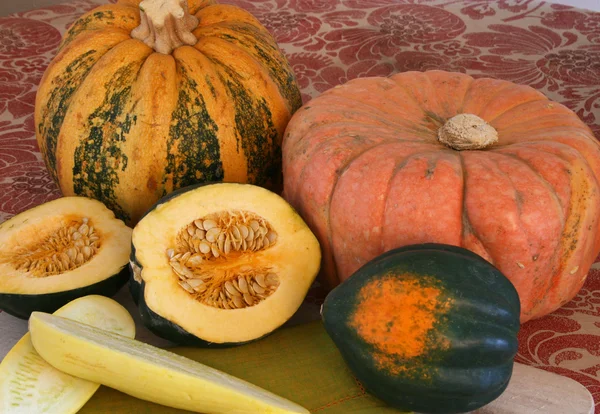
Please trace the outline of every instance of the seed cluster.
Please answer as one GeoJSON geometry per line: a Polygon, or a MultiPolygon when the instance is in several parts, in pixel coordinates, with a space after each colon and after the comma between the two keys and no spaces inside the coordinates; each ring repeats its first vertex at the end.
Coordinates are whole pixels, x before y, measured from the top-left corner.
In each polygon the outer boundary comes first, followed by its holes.
{"type": "Polygon", "coordinates": [[[181,230],[177,238],[177,249],[167,249],[166,253],[171,267],[178,277],[178,284],[204,304],[223,309],[237,309],[255,305],[266,298],[276,290],[279,285],[278,275],[270,269],[247,266],[223,270],[217,266],[230,258],[267,248],[277,243],[277,235],[266,220],[251,213],[239,211],[237,212],[221,212],[196,220],[181,230]]]}
{"type": "Polygon", "coordinates": [[[242,212],[214,214],[207,218],[196,220],[179,233],[177,243],[179,251],[186,251],[197,255],[195,260],[207,259],[212,257],[216,258],[227,255],[235,251],[255,251],[268,247],[276,242],[278,236],[264,219],[242,212]]]}
{"type": "Polygon", "coordinates": [[[75,269],[87,262],[97,253],[100,247],[100,237],[87,217],[80,220],[74,220],[62,226],[42,241],[33,246],[22,247],[18,248],[16,253],[10,260],[16,269],[25,272],[34,277],[47,277],[75,269]]]}

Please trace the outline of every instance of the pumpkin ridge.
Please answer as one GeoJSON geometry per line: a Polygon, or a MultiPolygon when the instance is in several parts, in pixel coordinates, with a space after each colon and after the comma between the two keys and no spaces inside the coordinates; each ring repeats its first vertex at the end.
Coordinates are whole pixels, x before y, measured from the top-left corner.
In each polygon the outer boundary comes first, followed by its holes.
{"type": "MultiPolygon", "coordinates": [[[[494,94],[488,97],[487,102],[481,107],[484,108],[488,104],[494,100],[499,94],[503,93],[505,89],[512,87],[512,85],[506,81],[502,81],[498,79],[494,80],[503,82],[502,87],[498,88],[494,94]]],[[[466,91],[462,107],[464,113],[464,105],[467,101],[467,99],[473,91],[473,88],[479,88],[480,86],[478,80],[480,79],[474,79],[471,83],[470,87],[466,91]]],[[[477,111],[467,111],[468,113],[472,113],[478,115],[477,111]]],[[[486,119],[485,122],[491,123],[490,119],[486,119]]],[[[482,80],[488,80],[490,79],[484,78],[482,80]]],[[[477,93],[475,90],[475,96],[477,93]]]]}
{"type": "Polygon", "coordinates": [[[276,83],[269,75],[268,70],[254,57],[235,44],[215,37],[209,43],[206,36],[193,47],[220,68],[219,75],[223,84],[235,104],[235,129],[247,160],[247,175],[249,182],[270,188],[279,187],[282,181],[281,154],[282,136],[285,129],[284,120],[291,118],[285,97],[281,95],[276,83]],[[240,62],[245,63],[245,67],[240,67],[240,62]]]}
{"type": "Polygon", "coordinates": [[[88,30],[88,27],[94,18],[102,18],[106,12],[107,20],[114,20],[114,13],[111,11],[111,7],[107,5],[103,5],[96,9],[85,14],[80,17],[70,26],[60,44],[57,52],[59,52],[76,38],[79,34],[88,30]]]}
{"type": "MultiPolygon", "coordinates": [[[[561,221],[564,225],[564,218],[565,212],[563,207],[559,199],[558,195],[552,185],[544,178],[540,172],[536,169],[526,160],[521,158],[517,155],[502,151],[493,151],[497,154],[500,154],[513,159],[520,162],[524,165],[538,177],[542,183],[548,190],[557,204],[561,213],[562,213],[562,219],[561,221]]],[[[538,149],[546,154],[555,156],[558,158],[565,160],[558,155],[542,150],[544,149],[538,149]]]]}
{"type": "MultiPolygon", "coordinates": [[[[56,184],[58,181],[58,175],[56,159],[58,140],[63,123],[73,97],[79,87],[84,81],[95,63],[118,44],[118,42],[103,50],[91,49],[77,56],[65,67],[64,72],[53,76],[51,85],[58,84],[47,91],[39,90],[36,99],[37,105],[36,116],[37,126],[36,131],[38,144],[50,174],[56,184]],[[47,102],[42,106],[38,103],[44,98],[47,102]]],[[[44,80],[52,75],[51,71],[71,51],[68,47],[59,52],[44,74],[44,80]]],[[[93,33],[72,44],[77,45],[101,35],[93,33]]]]}
{"type": "MultiPolygon", "coordinates": [[[[549,278],[542,280],[546,282],[542,285],[533,283],[529,284],[529,289],[526,291],[521,291],[520,296],[527,294],[527,297],[525,303],[530,303],[533,296],[537,297],[536,292],[542,289],[546,292],[550,292],[553,288],[554,283],[554,278],[549,278]]],[[[558,243],[556,247],[549,256],[549,260],[553,263],[552,268],[556,268],[557,264],[559,268],[565,268],[563,263],[567,260],[562,259],[566,253],[562,243],[558,243]]],[[[565,212],[563,217],[563,221],[561,224],[561,241],[564,237],[566,220],[569,215],[565,212]]],[[[517,217],[518,223],[521,224],[521,202],[519,197],[515,197],[517,204],[519,213],[517,217]]],[[[502,175],[506,177],[508,181],[514,189],[514,184],[509,174],[499,168],[497,169],[502,172],[502,175]]],[[[528,315],[535,311],[536,305],[534,305],[528,310],[523,311],[524,315],[528,315]]],[[[498,166],[498,161],[499,160],[491,158],[490,161],[498,166]]],[[[494,154],[499,155],[507,155],[503,153],[495,151],[494,154]]],[[[525,234],[529,241],[529,234],[523,230],[523,234],[525,234]]],[[[517,157],[509,157],[512,159],[521,160],[517,157]]],[[[559,202],[560,209],[562,212],[562,207],[559,202]]],[[[557,194],[553,191],[552,189],[552,194],[557,194]]],[[[576,155],[580,157],[580,153],[576,155]]],[[[567,159],[567,163],[571,164],[567,159]]],[[[518,228],[522,228],[520,224],[518,228]]],[[[544,293],[541,297],[545,297],[544,293]]]]}
{"type": "MultiPolygon", "coordinates": [[[[546,97],[535,96],[535,97],[531,96],[532,99],[521,102],[516,105],[510,107],[492,117],[488,117],[487,122],[491,124],[493,121],[509,112],[514,110],[518,110],[522,106],[531,104],[532,102],[545,101],[550,102],[548,98],[546,97]]],[[[497,98],[499,94],[497,94],[487,103],[489,104],[493,103],[493,101],[497,98]]],[[[505,88],[500,91],[505,93],[505,89],[511,89],[509,88],[505,88]]],[[[515,86],[510,85],[512,89],[515,86]]]]}
{"type": "MultiPolygon", "coordinates": [[[[579,123],[574,125],[572,121],[573,120],[572,116],[567,115],[563,114],[550,114],[546,115],[543,115],[516,123],[511,123],[508,127],[500,128],[498,130],[500,134],[508,132],[517,131],[525,131],[529,132],[538,130],[539,129],[549,129],[548,127],[529,129],[527,128],[528,124],[534,124],[544,120],[552,121],[553,125],[552,128],[563,127],[578,127],[584,130],[579,123]],[[565,122],[564,124],[560,124],[561,118],[572,122],[565,122]]],[[[497,117],[497,119],[501,117],[497,117]]]]}
{"type": "MultiPolygon", "coordinates": [[[[423,108],[423,112],[427,118],[431,119],[431,123],[435,125],[435,131],[437,131],[443,124],[446,120],[444,117],[440,116],[435,112],[423,108]]],[[[443,107],[442,103],[439,101],[437,93],[435,93],[429,97],[435,103],[434,107],[441,108],[443,107]]],[[[431,78],[427,72],[423,72],[424,77],[435,91],[435,86],[431,78]]]]}
{"type": "MultiPolygon", "coordinates": [[[[589,250],[589,246],[597,244],[594,239],[587,238],[585,244],[577,249],[578,242],[584,230],[579,227],[581,222],[589,212],[587,210],[581,211],[580,205],[586,203],[589,199],[587,193],[574,198],[572,196],[569,201],[569,208],[560,238],[560,242],[557,251],[560,257],[557,258],[557,266],[560,271],[555,273],[553,278],[550,279],[544,294],[540,296],[535,296],[538,298],[529,311],[529,314],[534,313],[541,308],[549,309],[548,304],[539,299],[549,296],[556,296],[555,291],[559,282],[555,282],[555,279],[560,279],[564,271],[568,271],[567,264],[577,252],[589,250]],[[571,221],[571,215],[575,215],[573,219],[571,221]]],[[[585,276],[578,285],[578,287],[571,287],[571,296],[575,294],[581,287],[587,278],[585,276]]],[[[595,175],[587,163],[588,162],[584,162],[584,168],[586,167],[592,172],[591,176],[595,175]]],[[[563,305],[555,304],[550,312],[563,305]]],[[[571,176],[572,181],[581,176],[571,176]]],[[[576,154],[582,158],[580,153],[576,154]]],[[[598,187],[596,184],[596,192],[598,187]]],[[[588,185],[588,192],[590,190],[588,185]]],[[[578,264],[576,270],[580,265],[578,264]]]]}
{"type": "Polygon", "coordinates": [[[470,90],[475,79],[471,77],[469,77],[468,82],[468,86],[464,91],[464,95],[459,97],[455,97],[455,99],[459,100],[460,104],[457,109],[457,114],[464,113],[464,105],[466,97],[469,91],[470,90]]]}
{"type": "MultiPolygon", "coordinates": [[[[332,126],[336,126],[341,125],[345,126],[354,124],[358,126],[368,127],[368,126],[388,128],[391,130],[392,125],[383,125],[375,123],[368,123],[364,122],[352,121],[339,120],[334,122],[321,124],[317,126],[313,127],[309,127],[299,138],[296,138],[292,148],[297,148],[297,146],[305,137],[310,135],[314,130],[322,129],[326,129],[332,126]]],[[[401,138],[392,138],[395,140],[401,142],[416,142],[427,143],[431,144],[433,142],[424,139],[422,140],[405,140],[401,138]]]]}
{"type": "Polygon", "coordinates": [[[128,163],[128,156],[115,144],[126,140],[125,136],[129,133],[131,127],[137,120],[137,115],[126,114],[124,120],[117,126],[116,119],[122,116],[131,96],[132,83],[138,76],[146,56],[144,58],[132,61],[128,64],[121,66],[105,84],[106,94],[103,102],[88,117],[89,134],[86,141],[76,146],[73,159],[73,189],[76,194],[88,194],[100,200],[120,218],[127,222],[130,218],[116,199],[115,188],[119,181],[117,170],[125,171],[128,163]],[[97,162],[102,165],[98,172],[97,162]],[[124,84],[130,85],[123,88],[118,88],[124,84]],[[100,121],[96,126],[94,122],[95,119],[100,121]],[[107,142],[112,145],[106,149],[107,142]],[[105,130],[108,123],[109,129],[105,130]],[[111,157],[107,157],[107,151],[111,157]]]}
{"type": "MultiPolygon", "coordinates": [[[[386,202],[383,209],[381,222],[384,223],[386,218],[390,201],[389,195],[391,190],[391,184],[396,175],[406,166],[409,161],[417,156],[422,156],[430,151],[420,151],[415,153],[408,155],[399,162],[394,169],[390,177],[384,194],[384,198],[386,202]]],[[[385,232],[382,232],[381,237],[381,253],[385,252],[386,250],[384,245],[385,241],[385,232]]],[[[429,158],[427,158],[428,164],[430,164],[432,160],[429,158]]],[[[434,166],[437,166],[437,158],[434,166]]]]}
{"type": "Polygon", "coordinates": [[[45,136],[44,145],[40,145],[42,151],[45,156],[48,168],[54,182],[58,182],[58,175],[56,167],[56,154],[58,138],[68,107],[68,103],[79,85],[85,78],[91,69],[94,58],[89,56],[94,54],[96,50],[89,50],[72,61],[67,67],[66,71],[66,76],[59,75],[53,79],[53,83],[58,83],[59,85],[53,88],[48,94],[48,98],[46,106],[42,109],[43,113],[40,115],[41,121],[37,127],[38,132],[41,136],[45,136]],[[77,69],[84,68],[81,72],[77,69]]]}
{"type": "MultiPolygon", "coordinates": [[[[382,210],[381,218],[381,222],[383,223],[387,214],[389,203],[389,196],[392,186],[392,182],[395,177],[402,169],[407,163],[408,159],[412,158],[415,154],[406,156],[400,163],[398,163],[395,167],[389,179],[387,184],[386,189],[383,195],[386,202],[382,210]]],[[[380,251],[381,253],[385,252],[385,245],[384,247],[385,239],[385,233],[382,232],[380,240],[380,251]]]]}
{"type": "Polygon", "coordinates": [[[162,183],[163,187],[163,197],[167,194],[167,185],[170,180],[173,188],[185,187],[194,183],[199,179],[210,181],[219,181],[223,179],[224,175],[220,152],[218,133],[219,127],[208,113],[205,100],[195,80],[191,78],[185,65],[181,60],[175,58],[178,87],[178,93],[177,102],[171,116],[172,122],[169,131],[169,138],[167,142],[167,162],[164,170],[162,183]],[[196,140],[183,140],[187,136],[202,137],[196,140]],[[195,111],[192,115],[190,111],[191,107],[195,111]],[[205,153],[205,156],[198,156],[205,153]]]}
{"type": "MultiPolygon", "coordinates": [[[[335,255],[333,251],[333,241],[331,223],[331,210],[332,196],[335,192],[335,188],[337,187],[339,180],[343,173],[353,161],[363,154],[369,150],[378,146],[378,144],[374,144],[349,158],[344,164],[340,166],[338,174],[336,174],[332,188],[327,199],[327,202],[325,207],[326,229],[329,246],[331,246],[332,252],[331,258],[334,272],[337,274],[338,267],[337,262],[335,255]]],[[[301,179],[300,182],[302,182],[302,177],[305,171],[306,164],[300,175],[301,179]]]]}
{"type": "MultiPolygon", "coordinates": [[[[317,126],[312,128],[293,142],[292,145],[293,150],[298,150],[301,148],[300,144],[304,144],[303,138],[312,133],[319,132],[322,130],[326,131],[333,126],[367,127],[370,125],[356,122],[337,121],[339,122],[330,123],[317,126]]],[[[431,142],[424,140],[407,140],[395,137],[384,138],[384,142],[409,142],[422,143],[426,144],[431,142]]],[[[323,145],[328,143],[334,139],[339,139],[340,135],[335,135],[317,145],[313,149],[313,151],[320,149],[323,145]]],[[[347,136],[351,136],[353,128],[347,128],[349,129],[342,132],[347,136]]],[[[377,127],[382,128],[376,132],[386,133],[385,129],[378,125],[371,125],[373,127],[377,127]]],[[[391,129],[389,135],[393,135],[393,131],[391,129]]],[[[292,151],[289,149],[285,152],[292,151]]],[[[307,161],[311,158],[309,157],[307,161]]]]}
{"type": "Polygon", "coordinates": [[[468,216],[468,210],[466,205],[467,193],[467,170],[462,152],[456,151],[460,161],[463,185],[462,186],[462,218],[461,223],[462,227],[461,236],[461,245],[465,245],[465,236],[470,235],[478,242],[477,246],[482,250],[485,255],[484,259],[493,265],[495,265],[492,254],[489,249],[485,244],[476,229],[472,225],[469,217],[468,216]]]}
{"type": "Polygon", "coordinates": [[[262,186],[266,185],[275,177],[279,177],[277,171],[281,171],[281,148],[278,138],[278,132],[273,122],[273,115],[264,97],[254,100],[243,85],[241,79],[226,65],[216,60],[210,59],[224,69],[219,74],[223,83],[228,90],[235,104],[235,122],[239,140],[247,159],[247,173],[249,181],[262,186]],[[267,152],[273,155],[272,160],[265,160],[263,155],[267,152]],[[271,162],[270,166],[263,165],[266,162],[271,162]],[[266,125],[261,122],[264,118],[266,125]],[[225,73],[229,79],[224,78],[225,73]]]}
{"type": "MultiPolygon", "coordinates": [[[[364,107],[368,107],[374,109],[378,113],[383,114],[385,120],[385,116],[390,115],[399,115],[392,111],[387,111],[377,106],[362,100],[357,97],[353,96],[343,96],[344,100],[352,101],[358,103],[364,107]]],[[[399,126],[404,127],[404,125],[396,124],[396,119],[392,120],[386,119],[386,121],[391,122],[395,125],[399,126]]],[[[333,93],[330,94],[334,97],[339,98],[340,96],[333,93]]]]}
{"type": "MultiPolygon", "coordinates": [[[[383,115],[379,117],[385,123],[389,123],[393,126],[399,127],[405,129],[423,133],[425,132],[429,133],[430,129],[425,127],[425,130],[419,130],[419,128],[411,128],[413,124],[408,121],[406,125],[397,123],[395,119],[391,120],[385,116],[392,115],[398,116],[398,113],[384,111],[378,107],[374,105],[365,102],[352,96],[343,96],[343,99],[346,100],[355,102],[367,107],[375,109],[378,113],[383,115]]],[[[335,94],[331,94],[332,96],[337,97],[335,94]]]]}
{"type": "MultiPolygon", "coordinates": [[[[575,156],[579,159],[592,171],[592,175],[597,186],[600,188],[600,177],[596,176],[593,169],[588,160],[580,151],[573,147],[561,142],[557,141],[547,140],[542,139],[537,141],[523,141],[518,144],[510,144],[514,147],[526,144],[536,144],[545,142],[553,145],[559,147],[565,147],[570,150],[575,152],[575,156]]],[[[549,154],[553,155],[568,163],[570,162],[570,160],[558,154],[553,153],[540,148],[539,151],[549,154]]],[[[600,141],[599,144],[600,147],[600,141]]]]}
{"type": "MultiPolygon", "coordinates": [[[[401,89],[403,89],[407,96],[409,96],[412,101],[415,105],[417,107],[425,114],[427,110],[423,106],[419,100],[413,95],[412,90],[407,87],[403,82],[405,74],[410,73],[416,74],[419,73],[427,73],[425,72],[420,72],[413,71],[409,72],[402,72],[395,75],[390,76],[389,79],[393,80],[401,89]]],[[[431,83],[431,81],[428,76],[426,76],[427,80],[431,83]]]]}
{"type": "Polygon", "coordinates": [[[278,53],[276,46],[273,39],[268,37],[254,25],[246,22],[234,23],[225,21],[210,26],[201,26],[193,32],[198,37],[214,37],[219,39],[228,41],[255,59],[259,65],[265,69],[274,81],[278,88],[281,96],[285,98],[288,109],[291,115],[302,106],[302,99],[298,89],[292,86],[294,84],[295,75],[286,59],[278,53]],[[217,31],[217,33],[206,33],[211,31],[217,31]]]}
{"type": "Polygon", "coordinates": [[[260,27],[262,27],[262,23],[251,13],[247,10],[241,7],[232,4],[220,3],[212,0],[208,0],[206,5],[193,11],[194,16],[200,20],[199,26],[196,30],[203,27],[207,27],[220,24],[226,21],[228,17],[235,15],[232,20],[241,21],[260,27]],[[212,17],[214,19],[214,15],[216,15],[218,19],[207,24],[204,21],[212,17]]]}
{"type": "MultiPolygon", "coordinates": [[[[334,136],[329,140],[325,141],[314,147],[307,157],[305,166],[302,169],[300,173],[300,178],[302,181],[304,170],[311,160],[314,155],[318,154],[319,150],[328,145],[331,139],[338,139],[340,136],[334,136]]],[[[381,145],[394,144],[400,142],[417,143],[428,144],[432,143],[425,141],[415,141],[405,140],[393,138],[389,138],[379,142],[371,143],[371,147],[367,148],[370,149],[373,147],[381,145]]],[[[332,124],[327,124],[326,127],[332,124]]],[[[356,159],[352,159],[351,162],[352,162],[356,159]]],[[[298,144],[301,141],[297,141],[298,144]]]]}
{"type": "MultiPolygon", "coordinates": [[[[514,197],[515,203],[517,207],[517,213],[518,227],[522,229],[521,223],[522,203],[522,197],[520,192],[516,188],[512,179],[510,175],[505,172],[500,166],[497,159],[490,158],[490,162],[494,163],[499,171],[507,180],[510,184],[514,192],[514,197]]],[[[526,234],[528,245],[532,245],[528,234],[524,231],[522,232],[526,234]]],[[[501,156],[501,153],[495,152],[493,153],[501,156]]]]}
{"type": "MultiPolygon", "coordinates": [[[[590,143],[594,146],[598,156],[600,156],[600,142],[581,128],[575,127],[568,127],[574,129],[570,134],[562,133],[558,136],[558,139],[552,139],[551,135],[553,128],[536,129],[533,138],[539,137],[541,139],[530,139],[532,138],[531,134],[528,134],[529,140],[525,141],[520,141],[507,144],[496,147],[493,149],[501,149],[513,146],[526,146],[547,143],[556,146],[565,147],[573,151],[578,152],[581,158],[585,160],[588,166],[593,172],[598,185],[600,186],[600,174],[596,174],[596,170],[600,172],[600,168],[596,167],[596,169],[591,165],[589,160],[582,151],[575,146],[558,140],[566,136],[570,135],[570,139],[573,139],[573,135],[577,135],[581,140],[581,142],[590,143]]],[[[552,154],[553,153],[540,149],[546,153],[552,154]]],[[[569,161],[563,158],[565,157],[559,157],[567,162],[569,161]]]]}
{"type": "Polygon", "coordinates": [[[128,37],[131,30],[139,21],[139,10],[125,5],[110,4],[108,5],[101,5],[79,17],[69,28],[61,41],[58,50],[59,52],[74,41],[83,33],[89,33],[97,31],[112,30],[122,30],[128,37]]]}
{"type": "Polygon", "coordinates": [[[216,4],[215,0],[192,0],[194,1],[189,1],[189,9],[190,13],[194,15],[199,12],[203,9],[216,4]]]}

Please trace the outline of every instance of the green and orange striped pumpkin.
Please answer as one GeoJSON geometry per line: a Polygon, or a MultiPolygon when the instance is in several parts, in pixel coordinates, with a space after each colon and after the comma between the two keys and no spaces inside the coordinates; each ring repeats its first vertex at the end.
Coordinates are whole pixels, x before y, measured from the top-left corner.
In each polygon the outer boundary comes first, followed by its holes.
{"type": "Polygon", "coordinates": [[[281,142],[283,132],[291,116],[301,106],[301,98],[293,72],[273,37],[250,13],[235,6],[218,4],[211,0],[147,0],[120,0],[115,4],[101,6],[81,16],[65,34],[57,54],[44,74],[36,99],[35,120],[37,140],[48,170],[64,195],[83,195],[100,200],[130,225],[135,224],[146,210],[161,197],[177,189],[197,182],[220,181],[250,183],[276,189],[281,185],[281,142]],[[176,25],[190,28],[179,44],[165,45],[181,31],[170,30],[176,25]],[[149,15],[151,10],[171,10],[164,23],[149,15]]]}

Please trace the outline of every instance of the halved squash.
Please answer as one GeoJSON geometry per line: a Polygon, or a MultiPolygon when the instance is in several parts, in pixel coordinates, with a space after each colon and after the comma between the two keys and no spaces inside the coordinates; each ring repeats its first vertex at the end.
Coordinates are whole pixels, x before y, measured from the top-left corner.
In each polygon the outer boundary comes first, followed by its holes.
{"type": "Polygon", "coordinates": [[[63,372],[101,384],[138,398],[171,407],[197,412],[231,414],[235,413],[308,414],[308,410],[295,403],[238,378],[163,349],[70,320],[46,313],[34,312],[28,321],[33,346],[45,360],[63,372]]]}
{"type": "Polygon", "coordinates": [[[130,252],[131,229],[114,216],[113,212],[99,201],[84,197],[64,197],[43,204],[23,212],[0,224],[0,309],[14,316],[25,319],[34,311],[53,312],[73,299],[92,294],[112,296],[127,282],[128,274],[127,265],[130,252]]]}
{"type": "Polygon", "coordinates": [[[190,186],[170,194],[157,203],[133,229],[131,266],[132,272],[131,291],[139,307],[142,321],[155,334],[176,343],[200,345],[227,346],[248,342],[267,335],[287,321],[300,306],[319,269],[321,254],[318,241],[302,219],[284,199],[269,190],[249,184],[219,183],[190,186]]]}
{"type": "MultiPolygon", "coordinates": [[[[101,384],[71,376],[56,369],[39,356],[33,347],[30,334],[26,333],[14,346],[0,363],[0,413],[9,414],[65,414],[76,413],[94,394],[101,384]]],[[[70,302],[56,311],[55,315],[77,321],[130,338],[135,338],[135,323],[128,311],[117,302],[107,297],[96,295],[89,295],[70,302]]]]}

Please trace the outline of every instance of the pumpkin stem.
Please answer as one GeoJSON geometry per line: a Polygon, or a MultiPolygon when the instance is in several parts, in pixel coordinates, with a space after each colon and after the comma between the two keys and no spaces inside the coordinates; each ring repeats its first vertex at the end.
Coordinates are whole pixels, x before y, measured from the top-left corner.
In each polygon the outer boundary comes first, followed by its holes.
{"type": "Polygon", "coordinates": [[[139,4],[141,22],[139,26],[133,29],[131,33],[132,37],[143,42],[157,52],[165,54],[169,54],[176,48],[186,44],[191,45],[196,44],[197,39],[192,32],[198,25],[199,19],[189,13],[187,0],[144,0],[139,4]]]}
{"type": "Polygon", "coordinates": [[[459,114],[447,120],[445,124],[438,130],[438,140],[442,143],[456,150],[475,150],[484,148],[497,142],[498,140],[498,134],[495,129],[481,118],[472,114],[459,114]]]}

